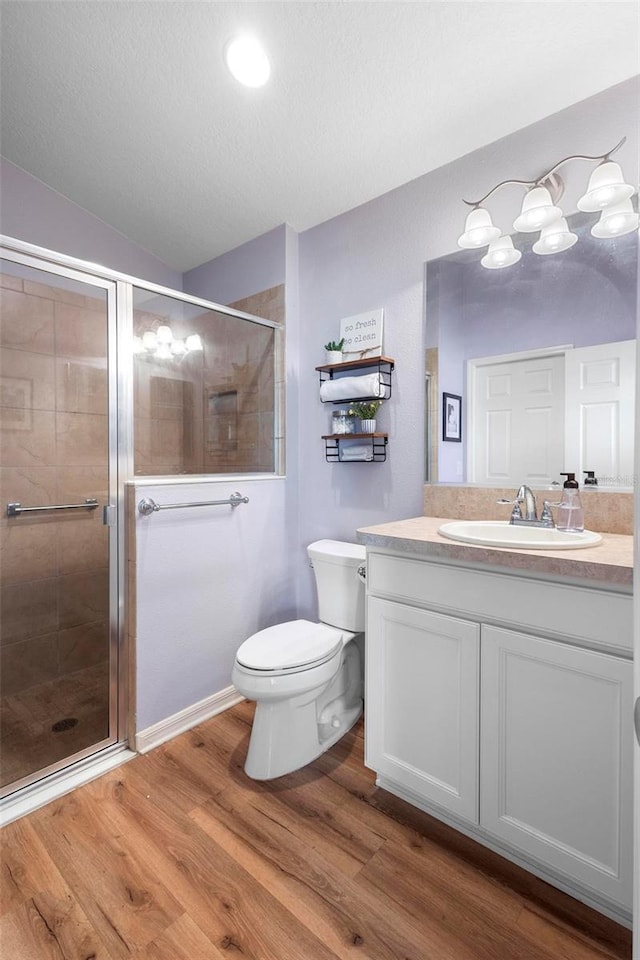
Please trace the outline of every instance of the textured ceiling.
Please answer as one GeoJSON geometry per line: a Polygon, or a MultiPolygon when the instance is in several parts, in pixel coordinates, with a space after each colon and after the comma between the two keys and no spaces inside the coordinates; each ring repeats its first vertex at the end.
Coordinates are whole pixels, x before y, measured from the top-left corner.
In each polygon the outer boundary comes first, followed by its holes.
{"type": "Polygon", "coordinates": [[[286,221],[297,230],[307,229],[481,146],[638,73],[638,2],[259,2],[255,3],[31,0],[2,0],[1,117],[2,155],[96,215],[176,269],[185,271],[286,221]],[[260,36],[272,61],[272,80],[260,90],[241,88],[227,72],[221,56],[225,41],[242,30],[260,36]]]}

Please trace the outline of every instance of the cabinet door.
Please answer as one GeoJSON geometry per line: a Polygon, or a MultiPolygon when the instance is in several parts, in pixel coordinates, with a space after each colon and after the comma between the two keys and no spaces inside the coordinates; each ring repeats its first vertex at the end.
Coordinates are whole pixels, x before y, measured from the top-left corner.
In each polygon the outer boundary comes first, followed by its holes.
{"type": "Polygon", "coordinates": [[[632,664],[625,660],[534,637],[482,625],[481,730],[481,825],[510,845],[625,906],[631,906],[632,872],[632,664]]]}
{"type": "Polygon", "coordinates": [[[379,773],[423,798],[434,802],[467,820],[478,823],[478,727],[479,625],[389,601],[369,598],[366,640],[366,763],[379,773]]]}

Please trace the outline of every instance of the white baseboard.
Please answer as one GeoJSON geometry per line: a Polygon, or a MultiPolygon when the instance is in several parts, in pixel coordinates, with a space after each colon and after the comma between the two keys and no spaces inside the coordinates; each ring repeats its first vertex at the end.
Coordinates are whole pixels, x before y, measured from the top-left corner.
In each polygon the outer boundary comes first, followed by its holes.
{"type": "Polygon", "coordinates": [[[242,701],[244,697],[238,693],[234,686],[230,686],[141,731],[136,734],[135,743],[136,751],[141,754],[146,753],[165,742],[190,729],[208,719],[242,701]]]}

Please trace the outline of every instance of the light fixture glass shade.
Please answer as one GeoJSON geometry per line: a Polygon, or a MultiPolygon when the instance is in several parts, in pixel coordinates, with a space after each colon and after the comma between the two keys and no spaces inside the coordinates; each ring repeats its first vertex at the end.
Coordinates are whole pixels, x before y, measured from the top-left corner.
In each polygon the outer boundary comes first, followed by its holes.
{"type": "Polygon", "coordinates": [[[192,334],[187,337],[185,343],[187,351],[199,351],[203,350],[203,344],[201,338],[199,334],[192,334]]]}
{"type": "Polygon", "coordinates": [[[492,241],[485,256],[481,260],[481,265],[488,269],[500,269],[514,264],[520,260],[522,255],[520,251],[514,248],[512,240],[510,236],[501,236],[496,240],[492,241]]]}
{"type": "Polygon", "coordinates": [[[591,234],[597,238],[609,238],[623,235],[629,233],[638,228],[640,220],[639,214],[633,210],[632,200],[628,199],[620,203],[604,208],[598,221],[591,229],[591,234]]]}
{"type": "Polygon", "coordinates": [[[270,66],[269,59],[257,40],[251,37],[238,37],[228,43],[225,52],[225,57],[228,68],[235,78],[244,85],[256,88],[264,85],[270,77],[270,66]]]}
{"type": "Polygon", "coordinates": [[[157,338],[155,332],[151,331],[147,331],[143,334],[142,341],[143,345],[146,350],[155,350],[157,346],[157,338]]]}
{"type": "Polygon", "coordinates": [[[158,344],[170,344],[173,339],[173,335],[171,329],[168,325],[160,325],[156,332],[156,336],[158,344]]]}
{"type": "Polygon", "coordinates": [[[142,338],[139,336],[133,336],[133,354],[139,354],[144,351],[144,346],[142,338]]]}
{"type": "Polygon", "coordinates": [[[609,160],[602,163],[592,172],[586,192],[577,202],[578,209],[587,212],[597,212],[610,206],[631,198],[635,192],[634,187],[624,182],[622,171],[619,164],[609,160]]]}
{"type": "Polygon", "coordinates": [[[184,355],[187,351],[184,339],[175,339],[171,342],[170,347],[171,351],[174,356],[180,356],[184,355]]]}
{"type": "Polygon", "coordinates": [[[170,346],[166,343],[160,343],[154,355],[155,358],[165,360],[172,359],[172,355],[170,346]]]}
{"type": "Polygon", "coordinates": [[[485,209],[481,207],[475,207],[468,215],[466,219],[464,232],[458,239],[458,245],[464,249],[471,249],[487,245],[492,241],[500,238],[500,229],[493,225],[489,212],[485,209]]]}
{"type": "Polygon", "coordinates": [[[546,187],[536,186],[529,190],[524,198],[520,214],[514,222],[513,227],[517,232],[537,232],[562,217],[562,211],[560,207],[554,205],[549,191],[546,187]]]}
{"type": "Polygon", "coordinates": [[[567,222],[565,218],[560,218],[541,230],[539,239],[534,243],[532,248],[534,253],[541,255],[551,254],[561,252],[568,249],[574,245],[578,239],[577,235],[569,231],[567,222]]]}

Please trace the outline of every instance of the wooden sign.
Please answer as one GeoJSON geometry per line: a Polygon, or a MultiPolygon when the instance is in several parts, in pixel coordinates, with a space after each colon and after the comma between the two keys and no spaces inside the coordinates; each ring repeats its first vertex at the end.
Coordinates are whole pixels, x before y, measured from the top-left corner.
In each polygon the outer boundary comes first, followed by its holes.
{"type": "Polygon", "coordinates": [[[383,333],[383,308],[351,317],[343,318],[340,322],[340,339],[344,338],[344,343],[342,351],[344,360],[349,361],[382,355],[383,333]]]}

